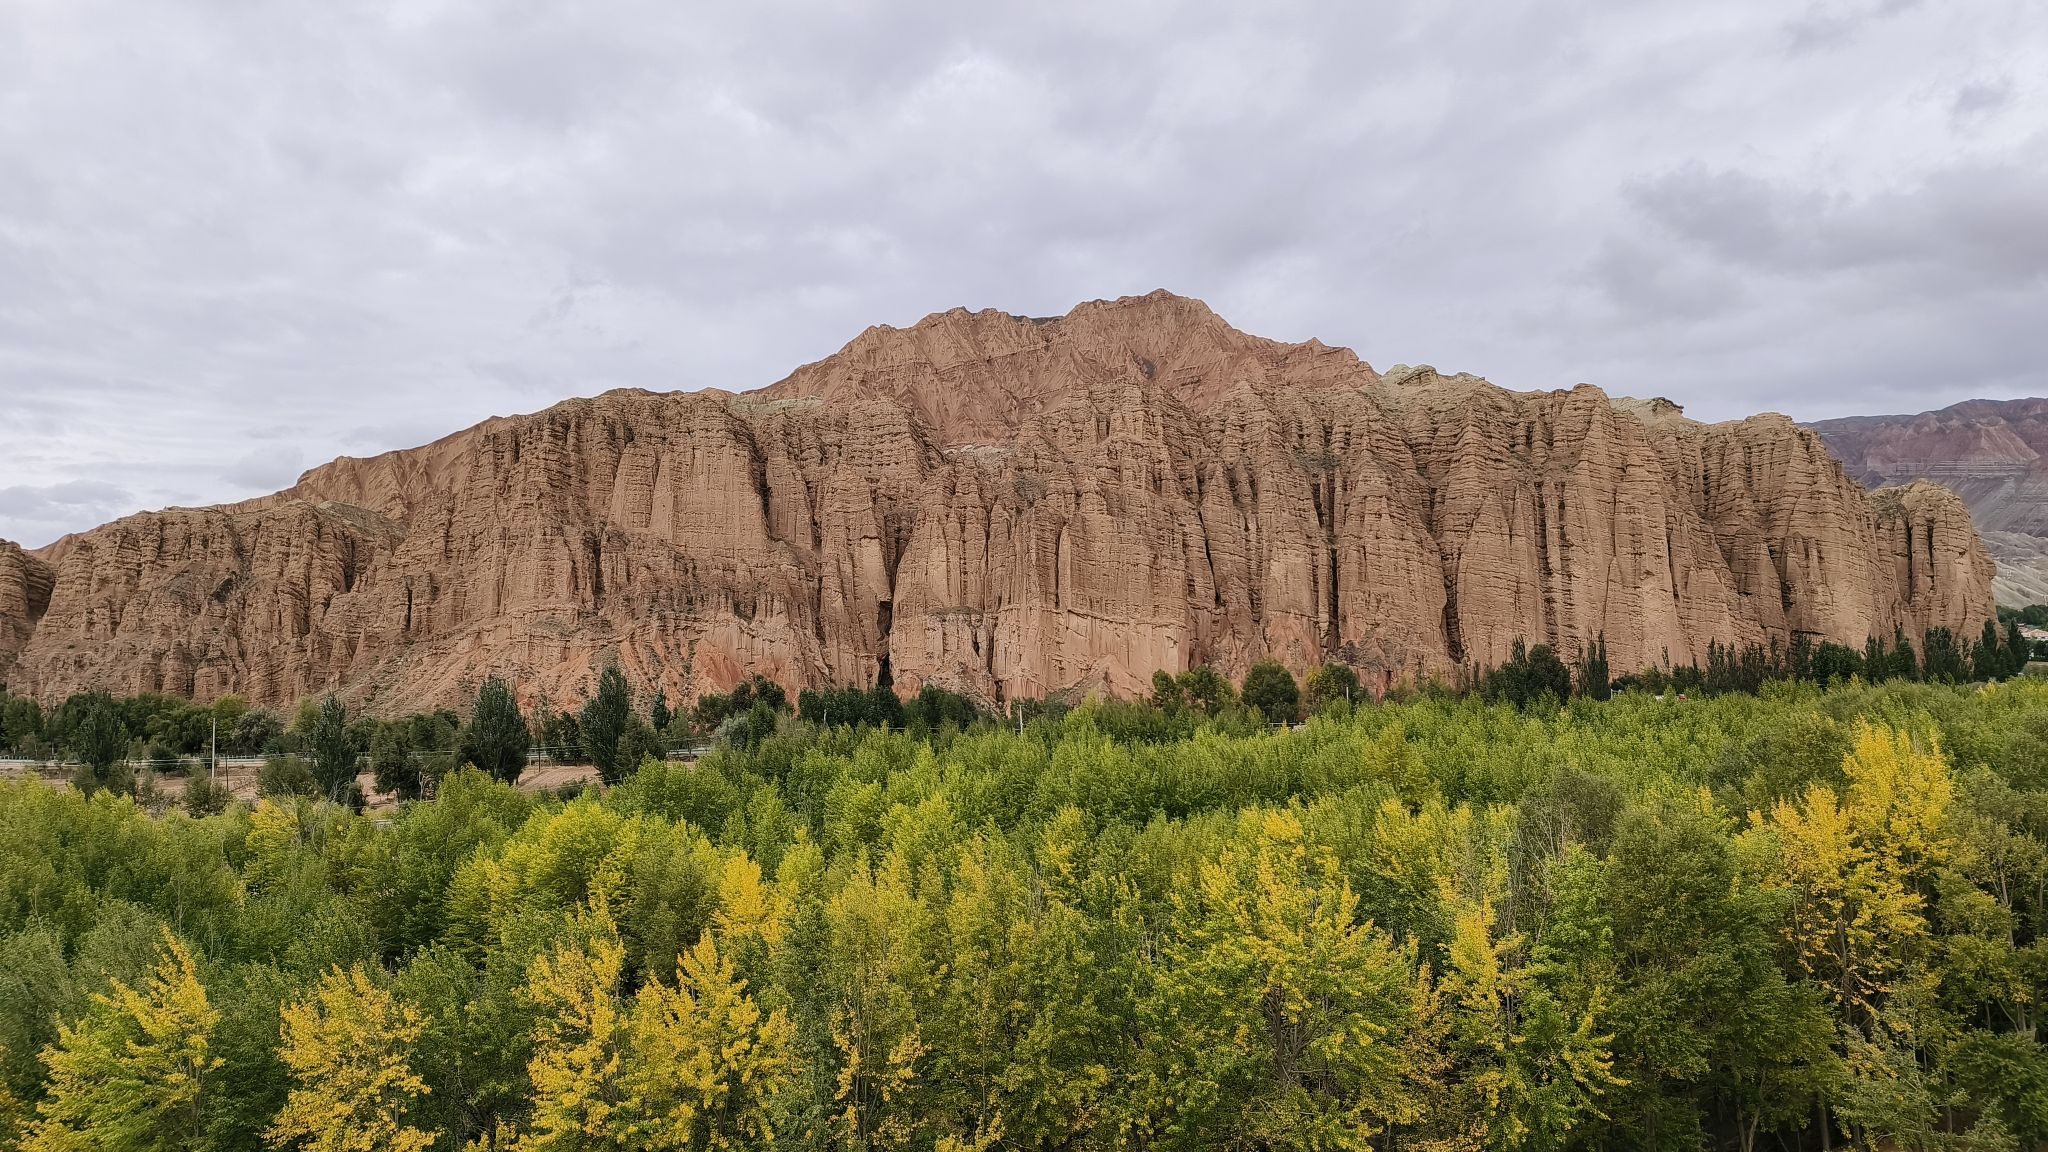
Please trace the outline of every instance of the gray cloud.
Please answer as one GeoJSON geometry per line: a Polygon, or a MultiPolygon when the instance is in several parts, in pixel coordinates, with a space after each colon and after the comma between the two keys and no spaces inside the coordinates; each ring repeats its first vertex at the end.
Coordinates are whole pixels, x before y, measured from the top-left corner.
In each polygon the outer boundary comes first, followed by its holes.
{"type": "Polygon", "coordinates": [[[1476,10],[1409,0],[1370,5],[1152,0],[1118,5],[764,4],[687,10],[646,0],[599,6],[350,0],[307,6],[33,0],[0,8],[0,487],[10,494],[112,482],[96,505],[0,498],[0,535],[33,544],[136,507],[241,498],[289,481],[302,464],[418,443],[485,417],[615,386],[753,388],[831,351],[865,327],[959,305],[1049,315],[1084,299],[1165,287],[1199,296],[1255,333],[1349,344],[1374,363],[1429,362],[1531,389],[1594,381],[1616,392],[1668,394],[1709,419],[1774,407],[1808,418],[2047,390],[2048,89],[2048,15],[2035,0],[1828,0],[1787,15],[1782,1],[1507,0],[1476,10]]]}
{"type": "Polygon", "coordinates": [[[1967,82],[1957,88],[1950,104],[1951,119],[1959,125],[1966,125],[1977,119],[1991,115],[2005,108],[2013,100],[2014,90],[2010,79],[2002,77],[1988,80],[1967,82]]]}
{"type": "Polygon", "coordinates": [[[0,487],[0,516],[12,523],[27,525],[37,531],[28,538],[44,542],[43,537],[53,539],[76,526],[95,524],[117,517],[133,509],[134,494],[115,484],[84,480],[71,480],[43,486],[19,485],[0,487]]]}

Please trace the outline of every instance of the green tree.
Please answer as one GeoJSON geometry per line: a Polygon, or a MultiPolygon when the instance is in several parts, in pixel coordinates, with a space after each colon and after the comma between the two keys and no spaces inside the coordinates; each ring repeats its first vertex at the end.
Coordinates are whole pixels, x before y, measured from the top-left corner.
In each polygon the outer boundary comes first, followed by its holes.
{"type": "Polygon", "coordinates": [[[670,1152],[768,1147],[774,1145],[776,1099],[795,1078],[791,1023],[780,1009],[764,1015],[707,932],[695,947],[679,957],[674,985],[651,980],[638,991],[632,1010],[625,1081],[636,1116],[632,1132],[641,1148],[670,1152]]]}
{"type": "Polygon", "coordinates": [[[1334,859],[1309,851],[1300,822],[1289,812],[1247,812],[1235,844],[1201,869],[1195,892],[1177,894],[1186,928],[1165,946],[1138,1014],[1141,1039],[1126,1131],[1140,1144],[1199,1147],[1205,1134],[1222,1135],[1239,1147],[1277,1149],[1367,1149],[1384,1128],[1421,1118],[1420,1085],[1434,1070],[1419,1056],[1431,1036],[1423,987],[1409,957],[1386,933],[1365,920],[1334,859]]]}
{"type": "Polygon", "coordinates": [[[360,799],[360,791],[357,782],[357,763],[361,749],[356,731],[349,726],[346,708],[335,695],[329,694],[323,698],[311,714],[303,734],[315,785],[321,795],[336,803],[350,803],[360,799]]]}
{"type": "Polygon", "coordinates": [[[1247,672],[1242,691],[1242,698],[1245,704],[1259,712],[1268,724],[1288,724],[1296,718],[1300,703],[1299,689],[1293,675],[1279,661],[1267,660],[1254,664],[1247,672]]]}
{"type": "Polygon", "coordinates": [[[1505,702],[1525,711],[1541,702],[1562,703],[1570,698],[1572,686],[1572,673],[1550,646],[1541,643],[1530,649],[1519,638],[1512,643],[1508,662],[1487,675],[1484,685],[1484,694],[1488,699],[1505,702]]]}
{"type": "Polygon", "coordinates": [[[516,781],[525,770],[531,735],[511,688],[502,678],[492,676],[486,678],[479,688],[469,721],[460,732],[459,759],[508,784],[516,781]]]}
{"type": "Polygon", "coordinates": [[[88,769],[85,779],[88,788],[107,787],[126,789],[127,772],[115,770],[128,750],[129,733],[117,703],[105,691],[94,691],[82,697],[72,737],[73,750],[88,769]]]}
{"type": "Polygon", "coordinates": [[[1970,678],[1970,668],[1967,654],[1950,629],[1943,625],[1928,630],[1924,639],[1921,677],[1930,682],[1948,684],[1962,683],[1970,678]]]}
{"type": "Polygon", "coordinates": [[[2003,645],[2004,673],[2008,677],[2023,674],[2032,656],[2032,644],[2025,638],[2019,620],[2007,621],[2003,645]]]}
{"type": "Polygon", "coordinates": [[[1172,674],[1163,669],[1156,669],[1152,676],[1152,693],[1150,701],[1154,707],[1167,711],[1176,711],[1186,702],[1179,683],[1172,674]]]}
{"type": "Polygon", "coordinates": [[[620,743],[627,730],[631,712],[630,688],[622,671],[615,664],[605,668],[599,677],[596,694],[582,709],[579,726],[582,747],[606,784],[619,783],[635,764],[626,764],[620,754],[620,743]]]}
{"type": "Polygon", "coordinates": [[[0,744],[17,753],[26,753],[39,748],[43,734],[44,718],[40,707],[34,699],[0,695],[0,744]]]}
{"type": "Polygon", "coordinates": [[[1611,698],[1612,689],[1605,637],[1603,632],[1586,644],[1584,657],[1578,675],[1578,693],[1586,698],[1603,701],[1611,698]]]}
{"type": "Polygon", "coordinates": [[[1347,664],[1331,662],[1318,667],[1309,674],[1303,686],[1307,710],[1317,712],[1337,701],[1353,702],[1359,694],[1360,686],[1356,672],[1347,664]]]}
{"type": "MultiPolygon", "coordinates": [[[[629,716],[625,729],[618,743],[618,761],[621,774],[629,770],[636,771],[649,760],[660,761],[667,757],[667,748],[661,735],[647,722],[636,716],[629,716]]],[[[768,731],[773,731],[772,713],[768,722],[768,731]]]]}
{"type": "Polygon", "coordinates": [[[1180,697],[1189,705],[1209,715],[1214,715],[1236,702],[1236,695],[1229,681],[1210,665],[1198,664],[1181,673],[1176,682],[1180,697]]]}
{"type": "Polygon", "coordinates": [[[379,791],[406,799],[418,798],[423,792],[420,753],[414,743],[414,727],[403,720],[378,724],[369,744],[369,756],[376,787],[379,791]]]}
{"type": "Polygon", "coordinates": [[[588,942],[564,941],[533,962],[525,995],[542,1013],[528,1075],[533,1089],[531,1126],[513,1147],[534,1152],[636,1148],[630,1095],[625,1081],[629,1010],[620,990],[625,950],[601,901],[579,928],[590,937],[588,942]]]}

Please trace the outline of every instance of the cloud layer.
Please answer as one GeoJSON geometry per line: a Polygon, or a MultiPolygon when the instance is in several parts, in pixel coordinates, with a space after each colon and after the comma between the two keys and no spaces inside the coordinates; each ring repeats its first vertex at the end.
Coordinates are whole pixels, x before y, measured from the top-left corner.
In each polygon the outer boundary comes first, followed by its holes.
{"type": "Polygon", "coordinates": [[[287,485],[312,462],[418,443],[486,417],[616,386],[754,388],[836,348],[864,327],[959,305],[1047,315],[1089,298],[1166,288],[1200,297],[1248,331],[1351,345],[1375,364],[1428,362],[1527,390],[1591,381],[1618,393],[1663,394],[1714,420],[1771,408],[1809,419],[2048,391],[2048,12],[2037,0],[1786,0],[1298,3],[940,4],[558,5],[455,0],[301,5],[19,0],[0,9],[0,535],[33,545],[139,508],[240,498],[287,485]]]}

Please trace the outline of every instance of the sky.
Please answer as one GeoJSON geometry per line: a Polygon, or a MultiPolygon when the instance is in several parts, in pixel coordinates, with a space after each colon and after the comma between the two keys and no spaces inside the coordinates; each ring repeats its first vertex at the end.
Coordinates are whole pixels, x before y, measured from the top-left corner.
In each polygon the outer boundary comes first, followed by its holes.
{"type": "Polygon", "coordinates": [[[1710,421],[1776,409],[1801,419],[1933,408],[1965,398],[2048,394],[2048,4],[2038,0],[1352,0],[1342,3],[915,3],[402,1],[7,0],[0,7],[0,536],[34,546],[137,510],[239,499],[285,487],[315,463],[419,444],[481,420],[616,387],[752,389],[832,352],[866,328],[961,306],[1036,315],[1161,287],[1203,299],[1235,326],[1267,337],[1347,345],[1376,366],[1427,363],[1528,391],[1592,382],[1616,394],[1667,396],[1710,421]]]}

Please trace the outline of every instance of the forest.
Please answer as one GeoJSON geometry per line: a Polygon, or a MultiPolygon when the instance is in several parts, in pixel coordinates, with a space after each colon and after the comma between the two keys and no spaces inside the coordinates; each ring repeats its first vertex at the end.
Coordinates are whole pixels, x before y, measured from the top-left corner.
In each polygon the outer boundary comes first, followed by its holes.
{"type": "Polygon", "coordinates": [[[383,813],[288,788],[196,815],[102,788],[24,780],[0,783],[0,1145],[30,1149],[1081,1149],[1608,1149],[2039,1148],[2048,1137],[2048,1067],[2034,1013],[2048,982],[2048,684],[2019,677],[1988,685],[1767,678],[1752,692],[1573,691],[1424,693],[1399,703],[1356,699],[1323,676],[1303,686],[1168,678],[1149,703],[1103,701],[996,720],[934,711],[883,729],[857,697],[745,703],[693,764],[653,758],[575,795],[535,795],[465,766],[383,813]],[[1265,706],[1308,718],[1269,728],[1265,706]]]}

